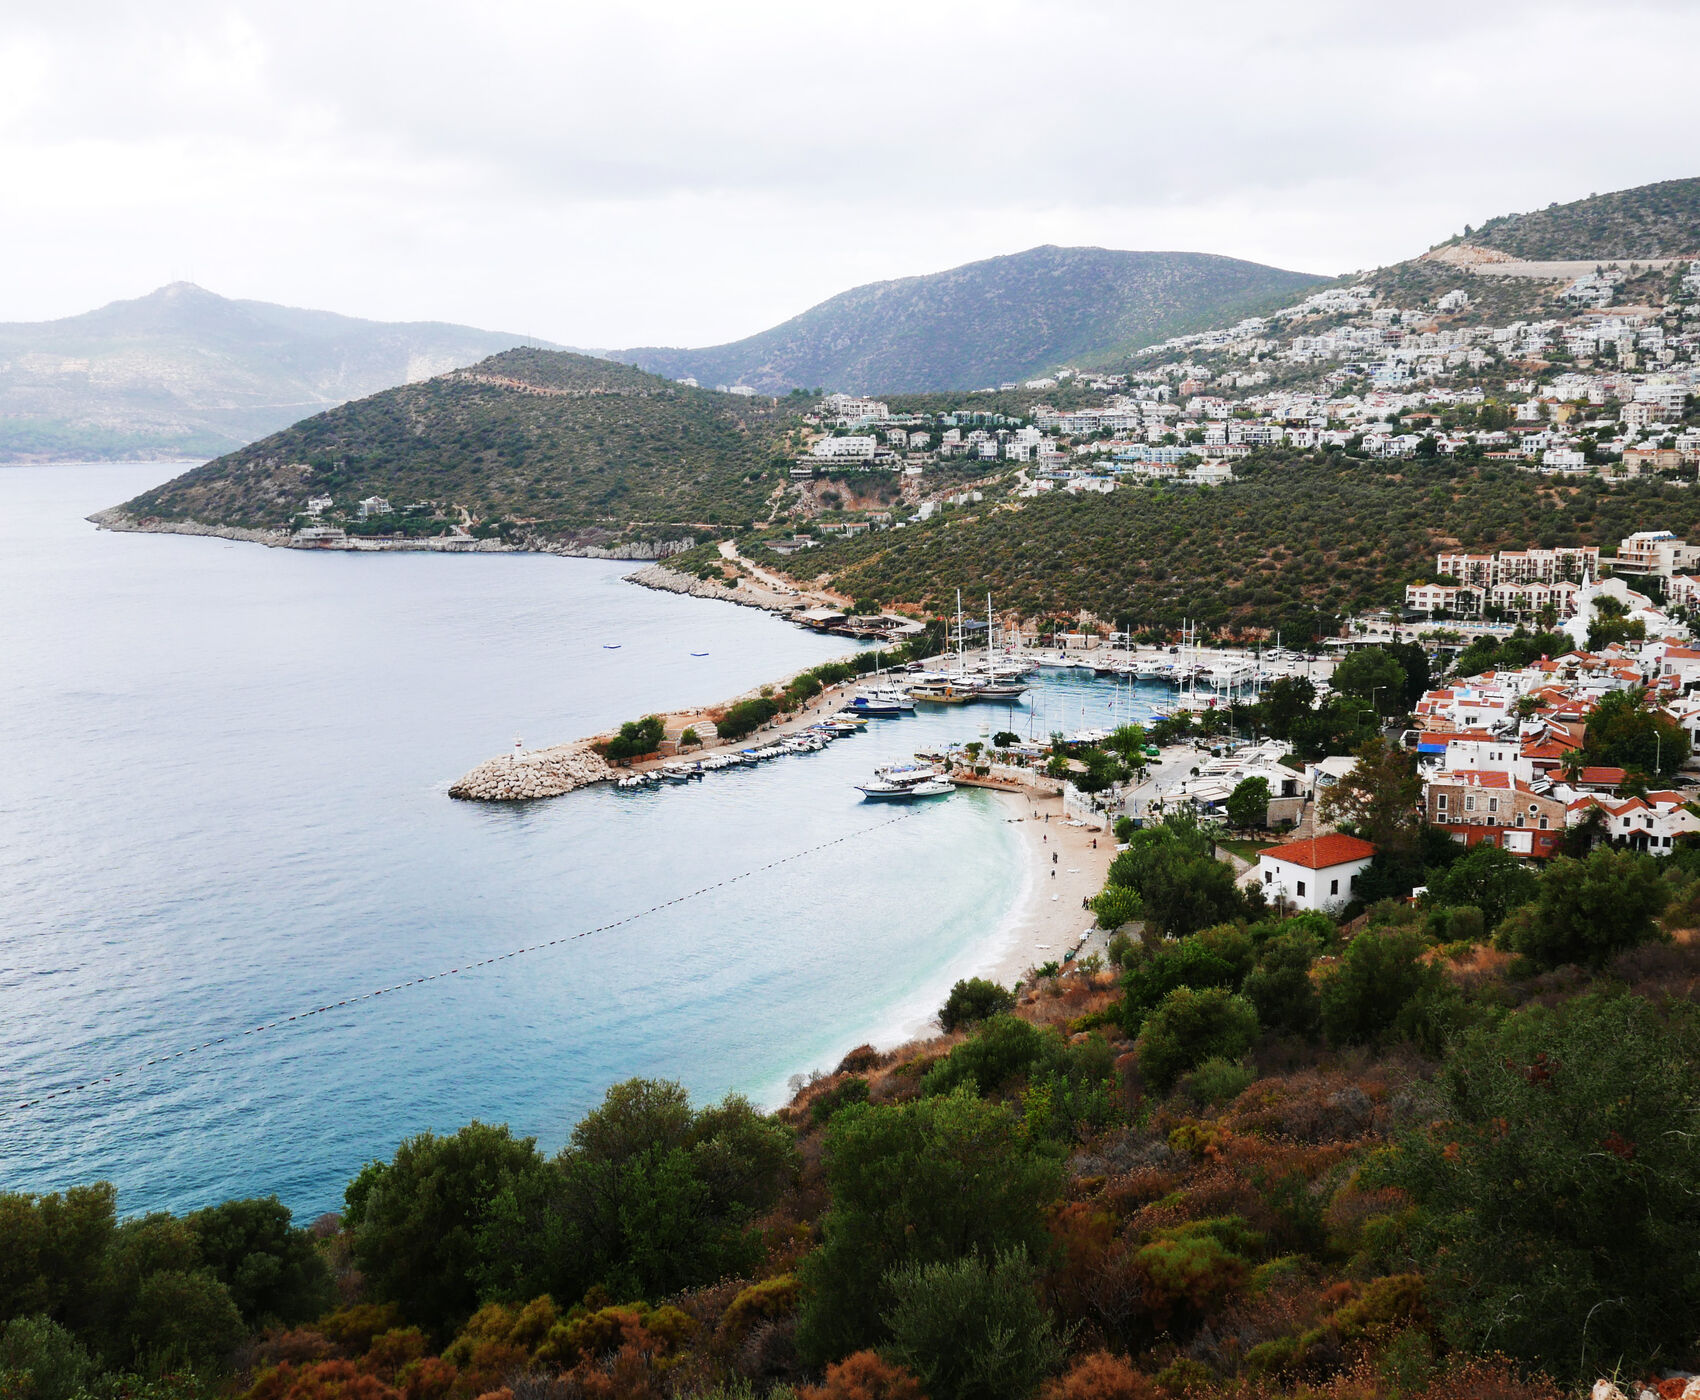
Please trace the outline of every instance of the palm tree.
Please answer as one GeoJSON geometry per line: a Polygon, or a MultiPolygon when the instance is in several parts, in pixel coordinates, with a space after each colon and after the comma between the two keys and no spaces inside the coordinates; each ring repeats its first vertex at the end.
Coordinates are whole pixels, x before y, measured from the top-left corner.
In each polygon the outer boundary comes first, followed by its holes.
{"type": "Polygon", "coordinates": [[[1579,750],[1573,749],[1567,751],[1561,756],[1560,771],[1566,779],[1573,782],[1579,779],[1587,763],[1585,754],[1579,750]]]}

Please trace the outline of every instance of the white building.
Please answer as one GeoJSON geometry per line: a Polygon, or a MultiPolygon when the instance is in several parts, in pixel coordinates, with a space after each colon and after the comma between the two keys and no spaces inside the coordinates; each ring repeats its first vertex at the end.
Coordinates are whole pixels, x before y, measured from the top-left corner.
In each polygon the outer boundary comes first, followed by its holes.
{"type": "Polygon", "coordinates": [[[1376,851],[1372,844],[1355,837],[1334,833],[1263,850],[1258,857],[1257,876],[1267,900],[1306,910],[1333,913],[1353,899],[1357,879],[1369,866],[1376,851]]]}
{"type": "Polygon", "coordinates": [[[817,441],[810,450],[816,459],[836,461],[870,461],[873,457],[878,443],[873,435],[849,435],[840,437],[827,436],[817,441]]]}
{"type": "Polygon", "coordinates": [[[360,518],[364,520],[373,516],[386,515],[392,512],[391,503],[385,498],[373,496],[358,501],[358,510],[360,518]]]}

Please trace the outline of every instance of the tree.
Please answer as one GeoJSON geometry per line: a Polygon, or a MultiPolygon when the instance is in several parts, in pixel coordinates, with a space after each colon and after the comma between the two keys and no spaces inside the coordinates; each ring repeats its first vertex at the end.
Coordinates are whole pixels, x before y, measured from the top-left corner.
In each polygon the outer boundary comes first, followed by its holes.
{"type": "Polygon", "coordinates": [[[202,1261],[228,1289],[245,1322],[254,1329],[271,1322],[291,1327],[327,1311],[335,1297],[329,1273],[306,1231],[292,1226],[290,1211],[275,1198],[235,1200],[190,1214],[185,1221],[197,1238],[202,1261]]]}
{"type": "Polygon", "coordinates": [[[1401,928],[1371,928],[1354,937],[1334,972],[1323,982],[1320,992],[1320,1022],[1329,1041],[1334,1044],[1373,1043],[1410,1024],[1401,1020],[1419,997],[1438,991],[1443,974],[1422,960],[1427,945],[1418,931],[1401,928]]]}
{"type": "Polygon", "coordinates": [[[1424,822],[1418,805],[1423,787],[1412,755],[1376,736],[1357,750],[1355,768],[1326,789],[1318,806],[1322,821],[1348,823],[1388,857],[1408,857],[1419,848],[1424,822]]]}
{"type": "Polygon", "coordinates": [[[1668,891],[1660,876],[1658,859],[1643,854],[1601,848],[1582,859],[1555,856],[1541,877],[1536,901],[1517,910],[1499,930],[1499,943],[1547,968],[1570,963],[1599,967],[1618,953],[1657,936],[1655,920],[1665,907],[1668,891]]]}
{"type": "Polygon", "coordinates": [[[1311,711],[1316,697],[1315,687],[1307,678],[1296,676],[1281,676],[1271,684],[1260,707],[1263,726],[1272,737],[1284,740],[1290,738],[1295,720],[1311,711]]]}
{"type": "Polygon", "coordinates": [[[1159,824],[1131,833],[1127,850],[1117,855],[1108,872],[1107,884],[1131,889],[1139,896],[1142,914],[1154,931],[1181,936],[1224,921],[1246,911],[1246,901],[1235,882],[1231,868],[1214,857],[1214,843],[1190,812],[1173,812],[1159,824]]]}
{"type": "Polygon", "coordinates": [[[914,1375],[932,1400],[1029,1400],[1043,1379],[1063,1362],[1066,1350],[1039,1299],[1036,1271],[1022,1250],[1002,1252],[988,1262],[975,1253],[953,1261],[897,1266],[884,1281],[893,1302],[883,1319],[892,1337],[887,1352],[914,1375]]]}
{"type": "Polygon", "coordinates": [[[938,1014],[941,1027],[948,1033],[1011,1009],[1015,1004],[1015,994],[989,979],[974,978],[957,981],[938,1014]]]}
{"type": "Polygon", "coordinates": [[[1222,988],[1196,990],[1184,986],[1170,993],[1146,1021],[1134,1045],[1140,1073],[1155,1092],[1166,1095],[1182,1074],[1213,1058],[1237,1061],[1255,1042],[1259,1028],[1257,1013],[1248,1001],[1222,988]]]}
{"type": "Polygon", "coordinates": [[[623,1298],[657,1298],[753,1267],[761,1248],[746,1226],[759,1212],[768,1208],[796,1170],[796,1151],[790,1132],[736,1095],[697,1111],[678,1083],[634,1079],[610,1087],[602,1103],[576,1126],[566,1148],[541,1170],[515,1175],[493,1201],[478,1232],[479,1278],[484,1295],[520,1301],[544,1293],[574,1299],[596,1284],[623,1298]]]}
{"type": "Polygon", "coordinates": [[[95,1369],[95,1362],[74,1335],[67,1329],[42,1314],[13,1317],[0,1332],[0,1392],[19,1395],[30,1400],[69,1400],[80,1392],[95,1369]],[[14,1389],[19,1379],[26,1383],[14,1389]]]}
{"type": "Polygon", "coordinates": [[[1226,803],[1226,813],[1229,823],[1237,829],[1264,825],[1271,796],[1267,780],[1259,775],[1242,779],[1231,792],[1226,803]]]}
{"type": "Polygon", "coordinates": [[[1244,996],[1255,1008],[1263,1027],[1309,1038],[1315,1033],[1319,1020],[1319,998],[1310,976],[1317,954],[1317,939],[1301,927],[1275,934],[1260,950],[1256,967],[1246,978],[1241,989],[1244,996]]]}
{"type": "Polygon", "coordinates": [[[346,1188],[344,1223],[352,1237],[353,1255],[376,1299],[398,1303],[408,1317],[440,1333],[450,1333],[479,1304],[477,1277],[481,1260],[478,1236],[494,1201],[518,1181],[537,1177],[545,1167],[532,1138],[514,1138],[507,1127],[474,1122],[452,1136],[440,1137],[427,1132],[402,1141],[391,1163],[370,1162],[346,1188]]]}
{"type": "Polygon", "coordinates": [[[1370,705],[1380,714],[1387,715],[1404,712],[1408,677],[1404,660],[1385,647],[1377,646],[1351,651],[1336,667],[1330,682],[1335,692],[1370,705]]]}
{"type": "Polygon", "coordinates": [[[1473,906],[1480,910],[1486,928],[1495,929],[1511,910],[1532,901],[1537,897],[1539,882],[1535,873],[1503,848],[1483,841],[1449,867],[1429,879],[1429,901],[1436,905],[1473,906]]]}
{"type": "Polygon", "coordinates": [[[1648,707],[1646,690],[1637,688],[1627,691],[1614,691],[1602,696],[1588,717],[1585,742],[1587,757],[1594,764],[1622,767],[1660,776],[1673,775],[1690,754],[1689,737],[1680,725],[1648,707]]]}
{"type": "Polygon", "coordinates": [[[826,1133],[826,1174],[832,1202],[822,1222],[822,1245],[804,1260],[800,1273],[804,1293],[796,1340],[806,1362],[815,1366],[886,1339],[882,1316],[893,1300],[886,1280],[890,1270],[903,1264],[950,1262],[976,1252],[985,1259],[1018,1247],[1034,1257],[1045,1247],[1044,1209],[1061,1193],[1062,1171],[1054,1151],[1027,1141],[1014,1114],[1006,1107],[982,1102],[966,1089],[901,1104],[848,1106],[835,1115],[826,1133]]]}
{"type": "Polygon", "coordinates": [[[1441,1078],[1448,1108],[1411,1131],[1366,1170],[1366,1187],[1397,1186],[1416,1205],[1396,1267],[1421,1267],[1439,1304],[1443,1335],[1460,1350],[1502,1350],[1526,1365],[1582,1382],[1601,1374],[1644,1374],[1672,1362],[1674,1346],[1687,1346],[1700,1310],[1700,1272],[1693,1267],[1693,1241],[1700,1236],[1700,1158],[1693,1136],[1700,1123],[1700,1016],[1692,1005],[1674,1001],[1659,1010],[1637,996],[1581,997],[1552,1011],[1536,1006],[1516,1013],[1496,1029],[1472,1032],[1450,1051],[1441,1078]]]}

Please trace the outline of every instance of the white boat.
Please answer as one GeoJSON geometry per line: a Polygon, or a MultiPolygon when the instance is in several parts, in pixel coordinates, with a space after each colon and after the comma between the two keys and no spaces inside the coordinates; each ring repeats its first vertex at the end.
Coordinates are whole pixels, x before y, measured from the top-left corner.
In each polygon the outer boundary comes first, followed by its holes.
{"type": "Polygon", "coordinates": [[[867,783],[856,785],[866,801],[906,801],[923,796],[945,795],[935,789],[942,786],[945,791],[954,791],[953,787],[935,765],[927,763],[885,765],[876,770],[874,778],[867,783]]]}
{"type": "Polygon", "coordinates": [[[915,701],[907,694],[893,687],[883,686],[866,688],[857,691],[847,706],[855,714],[879,717],[890,717],[913,713],[915,701]]]}

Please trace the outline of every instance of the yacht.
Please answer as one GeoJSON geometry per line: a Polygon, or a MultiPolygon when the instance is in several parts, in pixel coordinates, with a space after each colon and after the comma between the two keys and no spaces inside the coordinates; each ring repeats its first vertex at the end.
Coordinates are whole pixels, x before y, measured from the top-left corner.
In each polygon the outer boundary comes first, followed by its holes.
{"type": "Polygon", "coordinates": [[[909,694],[890,686],[863,688],[857,691],[846,708],[854,714],[881,717],[890,717],[913,713],[915,706],[914,700],[909,694]]]}
{"type": "Polygon", "coordinates": [[[856,785],[866,801],[907,801],[923,797],[942,796],[954,792],[954,786],[935,765],[928,762],[881,766],[869,782],[856,785]]]}

